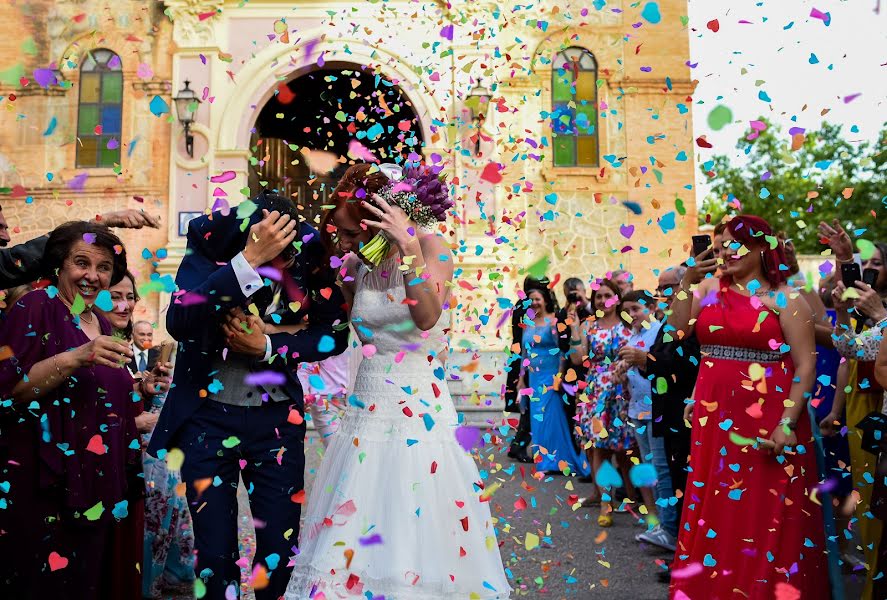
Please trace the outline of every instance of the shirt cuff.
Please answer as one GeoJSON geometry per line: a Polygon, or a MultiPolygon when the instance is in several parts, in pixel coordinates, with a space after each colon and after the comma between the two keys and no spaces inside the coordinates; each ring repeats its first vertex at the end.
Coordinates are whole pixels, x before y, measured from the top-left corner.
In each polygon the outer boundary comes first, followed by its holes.
{"type": "Polygon", "coordinates": [[[261,277],[246,260],[241,252],[236,255],[230,262],[243,295],[248,298],[254,294],[265,284],[261,277]]]}
{"type": "Polygon", "coordinates": [[[269,335],[265,334],[264,336],[265,340],[265,351],[264,355],[262,359],[263,362],[269,362],[271,358],[272,352],[272,344],[271,339],[269,335]]]}

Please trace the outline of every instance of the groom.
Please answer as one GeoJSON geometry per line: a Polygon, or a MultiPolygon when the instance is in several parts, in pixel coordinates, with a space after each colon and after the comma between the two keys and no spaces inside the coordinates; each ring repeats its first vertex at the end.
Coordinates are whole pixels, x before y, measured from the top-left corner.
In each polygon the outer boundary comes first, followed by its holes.
{"type": "Polygon", "coordinates": [[[291,571],[287,566],[298,540],[304,469],[304,400],[297,373],[299,362],[314,362],[342,352],[347,346],[348,329],[343,297],[335,283],[317,230],[301,222],[290,200],[264,192],[255,199],[256,210],[245,220],[241,208],[197,218],[189,224],[186,254],[176,276],[178,289],[167,312],[167,329],[180,345],[173,383],[149,444],[149,453],[162,458],[174,447],[185,453],[181,471],[193,520],[197,558],[195,573],[205,582],[208,600],[240,596],[237,488],[241,476],[247,489],[256,531],[257,548],[252,573],[257,600],[275,600],[284,594],[291,571]],[[264,333],[265,323],[281,325],[300,323],[307,319],[308,327],[296,333],[264,333]]]}

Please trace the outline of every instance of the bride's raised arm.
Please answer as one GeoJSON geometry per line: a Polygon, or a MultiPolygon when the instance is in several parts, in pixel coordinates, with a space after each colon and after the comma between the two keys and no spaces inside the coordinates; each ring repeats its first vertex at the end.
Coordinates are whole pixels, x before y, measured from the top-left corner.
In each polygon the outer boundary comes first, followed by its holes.
{"type": "Polygon", "coordinates": [[[403,275],[406,294],[412,319],[418,328],[424,331],[429,330],[437,324],[450,292],[454,269],[451,250],[442,236],[432,234],[414,238],[401,249],[404,264],[407,268],[403,275]]]}

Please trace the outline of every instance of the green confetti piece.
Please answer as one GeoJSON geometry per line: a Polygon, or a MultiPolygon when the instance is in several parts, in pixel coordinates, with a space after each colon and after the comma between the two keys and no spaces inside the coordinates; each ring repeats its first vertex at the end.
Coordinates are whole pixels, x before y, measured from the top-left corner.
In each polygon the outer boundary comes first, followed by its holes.
{"type": "Polygon", "coordinates": [[[733,115],[731,110],[727,107],[723,105],[718,105],[709,113],[707,121],[710,128],[716,131],[720,130],[725,126],[729,124],[733,121],[733,115]]]}
{"type": "Polygon", "coordinates": [[[656,382],[656,386],[657,394],[661,395],[667,393],[668,388],[668,384],[667,380],[663,377],[657,377],[656,382]]]}
{"type": "Polygon", "coordinates": [[[875,251],[875,245],[871,241],[863,239],[857,239],[856,244],[860,254],[860,258],[864,261],[870,259],[873,255],[875,251]]]}
{"type": "Polygon", "coordinates": [[[746,446],[752,445],[756,443],[756,440],[749,438],[744,437],[734,432],[729,432],[729,438],[731,442],[737,445],[746,446]]]}
{"type": "Polygon", "coordinates": [[[686,210],[684,202],[681,198],[677,198],[675,202],[675,208],[679,215],[684,216],[686,215],[686,210]]]}
{"type": "Polygon", "coordinates": [[[237,219],[248,219],[258,208],[256,204],[250,200],[246,200],[237,205],[237,219]]]}
{"type": "Polygon", "coordinates": [[[105,510],[101,501],[83,513],[87,520],[92,521],[97,521],[101,516],[105,510]]]}
{"type": "Polygon", "coordinates": [[[200,578],[196,578],[194,582],[194,587],[193,591],[194,593],[194,597],[199,600],[205,597],[206,593],[206,586],[200,578]]]}
{"type": "Polygon", "coordinates": [[[72,314],[79,315],[84,312],[86,308],[84,298],[78,293],[75,298],[72,304],[70,309],[72,314]]]}
{"type": "Polygon", "coordinates": [[[239,438],[235,436],[231,436],[222,441],[223,447],[230,449],[240,444],[239,438]]]}
{"type": "Polygon", "coordinates": [[[28,37],[22,44],[20,48],[23,53],[31,55],[36,55],[38,52],[38,47],[33,38],[34,37],[28,37]]]}
{"type": "Polygon", "coordinates": [[[528,275],[536,279],[542,279],[545,275],[549,266],[550,261],[548,257],[544,257],[539,260],[528,267],[527,272],[528,275]]]}
{"type": "Polygon", "coordinates": [[[17,87],[19,84],[19,80],[24,76],[25,72],[24,66],[20,63],[0,72],[0,83],[17,87]]]}

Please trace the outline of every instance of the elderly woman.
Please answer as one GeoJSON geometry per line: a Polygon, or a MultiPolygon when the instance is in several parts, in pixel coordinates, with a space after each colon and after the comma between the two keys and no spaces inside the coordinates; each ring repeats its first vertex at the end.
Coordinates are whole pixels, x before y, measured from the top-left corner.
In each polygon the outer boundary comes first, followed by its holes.
{"type": "MultiPolygon", "coordinates": [[[[144,559],[142,589],[142,598],[162,598],[162,591],[186,593],[192,589],[194,576],[194,541],[192,525],[186,498],[175,493],[176,486],[181,483],[180,471],[167,469],[166,461],[142,453],[145,485],[144,518],[144,559]]],[[[149,376],[150,381],[145,386],[144,407],[138,406],[142,411],[135,419],[138,430],[142,435],[145,447],[154,428],[166,397],[171,363],[162,364],[158,361],[149,376]]],[[[126,276],[109,290],[112,306],[109,311],[101,311],[111,324],[118,336],[128,340],[132,334],[134,309],[140,298],[137,291],[134,276],[127,271],[126,276]]]]}
{"type": "Polygon", "coordinates": [[[3,509],[0,513],[0,557],[0,597],[18,598],[90,599],[136,597],[140,592],[139,563],[119,549],[141,547],[140,533],[131,525],[136,504],[143,494],[138,435],[135,418],[139,413],[133,391],[144,393],[145,384],[136,385],[124,366],[132,354],[127,344],[114,337],[111,324],[93,309],[96,303],[105,303],[108,288],[123,279],[126,271],[126,253],[120,240],[105,226],[84,222],[70,222],[51,232],[44,253],[44,275],[53,286],[24,295],[11,309],[5,326],[0,332],[0,427],[0,474],[3,509]]]}

